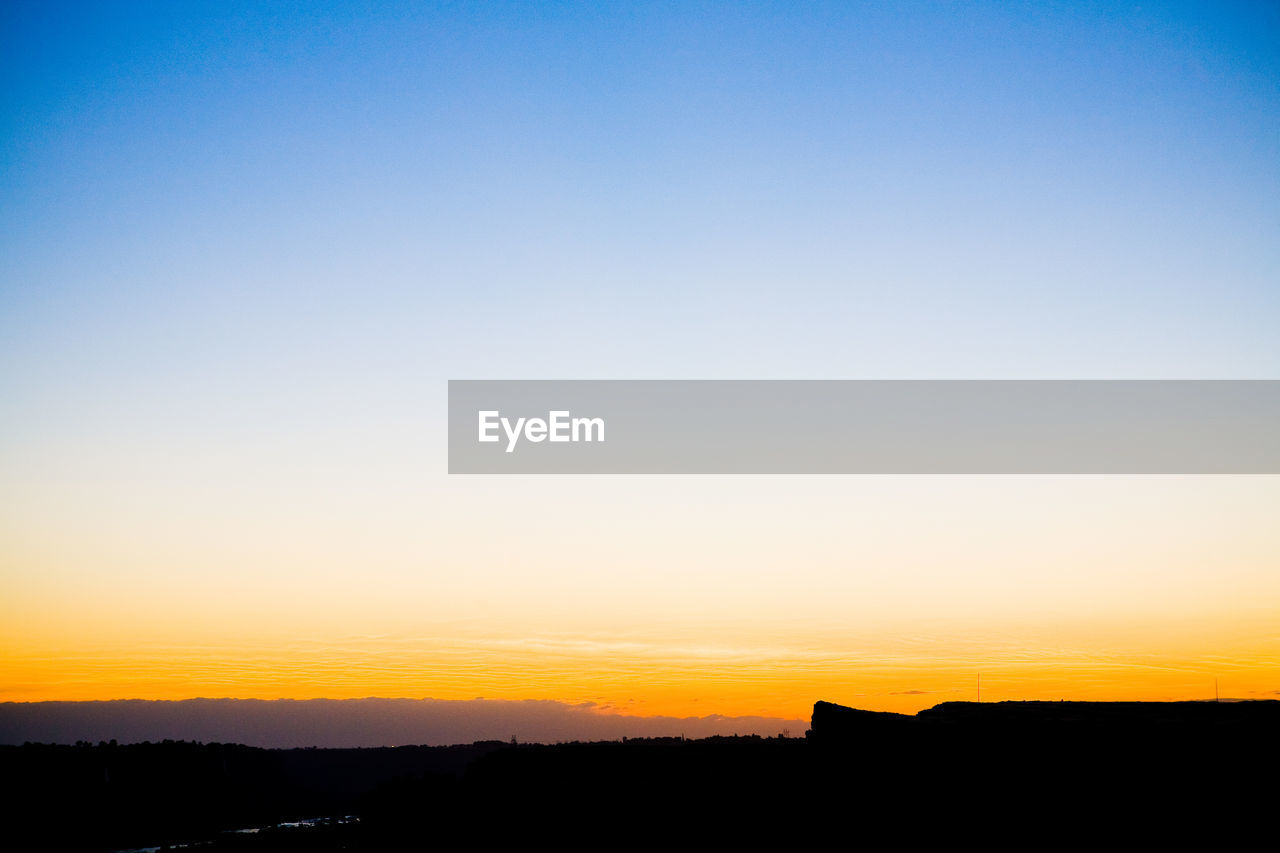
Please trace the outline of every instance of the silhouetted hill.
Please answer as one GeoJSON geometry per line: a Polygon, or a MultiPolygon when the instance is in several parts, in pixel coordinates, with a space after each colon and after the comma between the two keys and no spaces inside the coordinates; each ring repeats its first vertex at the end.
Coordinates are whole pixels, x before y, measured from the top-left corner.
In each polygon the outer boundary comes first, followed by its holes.
{"type": "Polygon", "coordinates": [[[1190,737],[1214,731],[1224,734],[1257,733],[1280,722],[1280,700],[1230,702],[1147,702],[1009,701],[992,703],[946,702],[912,715],[865,711],[822,701],[815,703],[810,737],[821,740],[841,740],[871,732],[882,733],[908,731],[918,734],[944,727],[962,727],[970,732],[1021,733],[1050,730],[1062,736],[1085,730],[1132,734],[1183,729],[1190,737]]]}
{"type": "Polygon", "coordinates": [[[571,704],[546,700],[458,700],[365,698],[361,699],[259,700],[255,699],[123,700],[75,702],[0,703],[0,743],[103,741],[115,740],[124,743],[170,739],[236,743],[273,748],[306,747],[375,747],[402,744],[450,744],[516,737],[521,742],[551,742],[576,739],[605,740],[632,737],[688,736],[705,737],[720,734],[776,734],[784,730],[803,731],[804,721],[765,717],[708,715],[701,717],[631,716],[613,713],[592,703],[571,704]]]}
{"type": "Polygon", "coordinates": [[[913,716],[867,712],[819,701],[807,738],[717,737],[701,739],[661,738],[541,745],[491,741],[451,747],[268,750],[237,745],[178,742],[60,746],[30,744],[0,748],[4,826],[12,833],[32,833],[47,848],[99,850],[205,838],[211,850],[362,850],[408,849],[447,844],[488,845],[544,839],[570,846],[605,843],[753,844],[779,837],[788,848],[807,836],[853,838],[947,839],[979,828],[1028,843],[1105,834],[1109,845],[1178,839],[1265,824],[1273,810],[1280,702],[1226,703],[947,703],[913,716]],[[304,827],[275,827],[280,821],[350,815],[356,819],[304,827]]]}

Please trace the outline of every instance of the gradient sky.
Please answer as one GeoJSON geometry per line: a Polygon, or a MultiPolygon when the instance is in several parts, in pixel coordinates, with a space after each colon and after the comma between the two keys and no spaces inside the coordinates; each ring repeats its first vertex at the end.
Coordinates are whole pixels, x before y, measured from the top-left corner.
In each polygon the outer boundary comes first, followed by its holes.
{"type": "Polygon", "coordinates": [[[4,4],[0,29],[0,700],[320,696],[552,699],[638,713],[804,715],[815,698],[900,711],[973,695],[981,671],[984,698],[1189,698],[1276,695],[1280,685],[1280,487],[1277,477],[451,478],[444,473],[447,378],[1278,378],[1280,368],[1280,12],[1274,4],[537,4],[221,4],[4,4]]]}

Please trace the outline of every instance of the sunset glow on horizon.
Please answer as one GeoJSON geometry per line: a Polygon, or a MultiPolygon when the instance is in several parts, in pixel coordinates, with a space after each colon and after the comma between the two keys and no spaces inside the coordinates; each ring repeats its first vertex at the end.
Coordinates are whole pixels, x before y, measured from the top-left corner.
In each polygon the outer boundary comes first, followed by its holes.
{"type": "Polygon", "coordinates": [[[9,679],[3,701],[79,701],[121,698],[178,699],[205,697],[287,699],[383,697],[453,699],[549,699],[570,704],[592,703],[599,712],[664,716],[749,715],[805,718],[817,698],[868,709],[910,713],[947,701],[1057,700],[1150,701],[1275,698],[1280,642],[1259,644],[1275,617],[1227,636],[1203,626],[1190,626],[1191,639],[1144,647],[1110,641],[1106,649],[1060,646],[1047,636],[1043,645],[1030,646],[1024,633],[1014,643],[997,639],[918,638],[857,644],[857,649],[664,647],[630,638],[610,642],[569,637],[527,639],[349,638],[328,643],[276,643],[158,648],[149,645],[45,650],[43,655],[14,653],[4,662],[9,679]]]}
{"type": "MultiPolygon", "coordinates": [[[[632,714],[757,714],[802,717],[817,698],[906,713],[949,700],[973,700],[980,675],[984,699],[1204,699],[1215,687],[1231,699],[1280,696],[1278,541],[1269,521],[1275,478],[1062,478],[745,478],[716,508],[694,509],[724,486],[714,479],[459,481],[447,526],[466,543],[451,559],[471,572],[444,575],[365,560],[360,578],[343,569],[373,537],[349,526],[327,532],[328,556],[311,567],[312,585],[290,591],[294,569],[249,558],[269,544],[245,539],[180,573],[124,571],[139,564],[100,541],[87,549],[97,562],[123,567],[97,588],[72,590],[45,542],[45,571],[25,581],[6,602],[6,700],[392,697],[550,699],[632,714]],[[518,517],[522,504],[524,521],[507,529],[526,543],[522,560],[503,566],[504,543],[465,536],[465,521],[488,511],[518,517]],[[659,520],[668,536],[643,542],[638,527],[659,520]],[[751,505],[770,507],[769,523],[746,524],[751,505]],[[537,492],[561,495],[534,510],[528,500],[537,492]],[[251,566],[250,572],[215,571],[222,562],[251,566]],[[588,504],[571,500],[579,489],[595,496],[588,504]],[[771,497],[783,483],[790,505],[771,497]],[[626,511],[634,503],[662,509],[626,511]]],[[[62,559],[69,572],[85,557],[83,540],[62,559]]]]}

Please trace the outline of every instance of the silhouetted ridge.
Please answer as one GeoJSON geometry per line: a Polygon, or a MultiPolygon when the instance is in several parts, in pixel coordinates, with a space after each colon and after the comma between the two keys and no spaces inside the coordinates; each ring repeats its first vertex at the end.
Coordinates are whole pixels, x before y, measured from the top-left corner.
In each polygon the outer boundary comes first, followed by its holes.
{"type": "Polygon", "coordinates": [[[862,736],[871,731],[878,731],[890,727],[899,727],[910,723],[912,717],[894,713],[862,710],[824,701],[819,701],[815,703],[808,735],[810,739],[821,742],[841,739],[853,736],[862,736]]]}
{"type": "Polygon", "coordinates": [[[807,737],[648,738],[547,745],[486,741],[466,746],[283,750],[185,742],[0,746],[0,798],[11,835],[38,839],[47,849],[96,850],[205,839],[211,851],[418,849],[450,845],[525,844],[536,837],[579,847],[590,839],[623,839],[675,846],[761,844],[762,833],[777,833],[788,849],[809,832],[845,839],[893,834],[916,843],[929,831],[953,840],[958,827],[988,827],[1010,838],[1059,840],[1068,835],[1150,848],[1156,839],[1185,841],[1218,828],[1268,827],[1273,808],[1280,701],[1226,703],[952,702],[909,716],[816,702],[807,737]],[[355,815],[305,828],[275,828],[274,821],[355,815]],[[227,833],[237,828],[261,828],[257,833],[227,833]]]}

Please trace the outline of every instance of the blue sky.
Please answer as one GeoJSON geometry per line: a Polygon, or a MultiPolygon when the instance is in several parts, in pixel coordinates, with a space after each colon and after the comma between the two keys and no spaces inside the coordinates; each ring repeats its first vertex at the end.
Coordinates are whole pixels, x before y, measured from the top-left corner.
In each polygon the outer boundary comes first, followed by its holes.
{"type": "Polygon", "coordinates": [[[448,376],[897,376],[1270,377],[1278,365],[1280,217],[1280,28],[1274,8],[960,4],[772,5],[580,6],[576,4],[295,6],[287,12],[241,4],[10,8],[4,28],[3,244],[4,376],[22,381],[73,359],[67,370],[182,371],[187,378],[240,370],[248,380],[269,360],[290,374],[342,354],[403,382],[448,376]]]}

